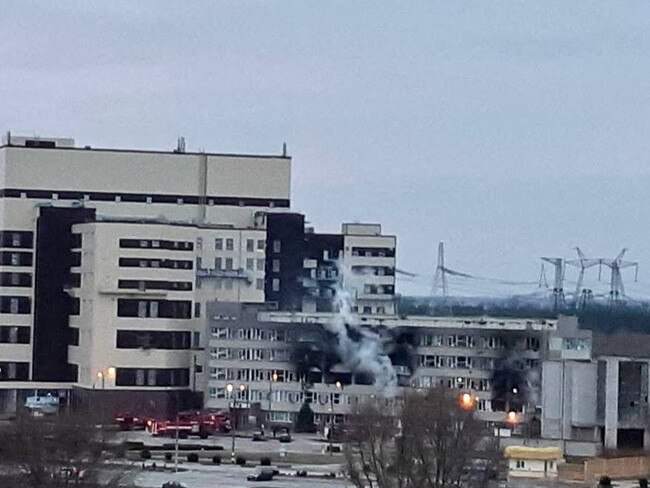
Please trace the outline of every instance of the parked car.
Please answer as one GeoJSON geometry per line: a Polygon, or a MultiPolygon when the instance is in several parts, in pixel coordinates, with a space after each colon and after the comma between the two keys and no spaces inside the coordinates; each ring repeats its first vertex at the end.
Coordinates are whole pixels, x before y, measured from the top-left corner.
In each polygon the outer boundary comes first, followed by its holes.
{"type": "Polygon", "coordinates": [[[252,441],[266,441],[266,438],[263,431],[259,430],[254,432],[252,437],[252,441]]]}
{"type": "Polygon", "coordinates": [[[292,439],[289,430],[285,428],[283,428],[277,436],[278,441],[284,443],[288,443],[292,441],[292,439]]]}
{"type": "Polygon", "coordinates": [[[162,488],[186,488],[186,485],[183,484],[175,481],[171,481],[164,483],[162,486],[162,488]]]}
{"type": "Polygon", "coordinates": [[[275,468],[271,467],[259,467],[256,473],[252,475],[247,476],[247,481],[272,481],[274,476],[276,472],[275,468]]]}

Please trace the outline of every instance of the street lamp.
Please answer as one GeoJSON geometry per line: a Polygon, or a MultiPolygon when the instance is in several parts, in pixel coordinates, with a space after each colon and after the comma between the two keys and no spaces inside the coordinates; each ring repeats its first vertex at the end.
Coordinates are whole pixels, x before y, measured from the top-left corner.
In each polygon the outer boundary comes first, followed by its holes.
{"type": "Polygon", "coordinates": [[[109,378],[115,378],[116,376],[116,368],[112,366],[107,368],[107,374],[109,378]]]}
{"type": "MultiPolygon", "coordinates": [[[[226,385],[226,390],[231,401],[229,406],[231,425],[231,460],[232,464],[235,464],[235,426],[233,420],[234,420],[235,400],[232,394],[234,390],[234,386],[230,383],[226,385]]],[[[245,385],[241,384],[239,388],[240,393],[242,396],[246,389],[245,385]]]]}
{"type": "Polygon", "coordinates": [[[102,371],[98,371],[96,374],[97,377],[100,381],[101,379],[102,390],[106,389],[105,388],[105,376],[103,372],[102,371]]]}
{"type": "Polygon", "coordinates": [[[277,372],[273,372],[270,378],[269,383],[269,388],[268,407],[267,422],[270,429],[271,427],[270,428],[271,421],[272,402],[273,386],[273,382],[275,382],[278,380],[278,376],[277,372]]]}
{"type": "MultiPolygon", "coordinates": [[[[335,421],[334,392],[330,392],[330,400],[332,416],[330,424],[329,435],[328,434],[329,440],[330,455],[333,456],[333,438],[335,421]]],[[[336,389],[340,391],[344,387],[340,381],[336,381],[335,384],[336,389]]]]}
{"type": "Polygon", "coordinates": [[[460,395],[459,402],[461,407],[465,410],[470,410],[474,408],[476,400],[476,397],[469,393],[462,393],[464,394],[460,395]]]}

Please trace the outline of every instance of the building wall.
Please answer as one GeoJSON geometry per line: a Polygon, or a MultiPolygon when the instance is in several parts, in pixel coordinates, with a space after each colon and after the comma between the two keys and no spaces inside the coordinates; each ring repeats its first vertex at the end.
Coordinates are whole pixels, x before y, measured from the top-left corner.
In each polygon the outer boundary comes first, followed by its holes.
{"type": "MultiPolygon", "coordinates": [[[[0,388],[8,387],[18,379],[29,380],[40,378],[60,382],[65,374],[57,368],[43,366],[41,374],[34,368],[33,355],[47,359],[47,350],[39,347],[34,333],[35,311],[44,310],[39,316],[46,321],[57,316],[57,327],[67,327],[67,317],[62,304],[46,313],[56,302],[35,293],[36,275],[49,276],[51,268],[36,270],[37,221],[45,209],[58,209],[62,212],[96,213],[98,219],[119,219],[142,223],[148,220],[173,223],[218,224],[232,231],[224,232],[222,237],[234,239],[238,246],[230,253],[223,251],[223,262],[230,257],[236,270],[247,267],[249,256],[240,249],[250,238],[264,240],[266,233],[255,228],[256,214],[288,208],[290,187],[290,158],[277,156],[222,155],[214,154],[178,154],[167,152],[84,149],[70,147],[73,141],[57,141],[63,148],[0,147],[0,232],[7,235],[16,231],[32,233],[30,245],[16,247],[3,242],[1,251],[8,261],[0,266],[0,279],[9,280],[0,285],[0,301],[7,304],[7,310],[0,310],[0,388]],[[16,297],[29,300],[29,308],[14,314],[9,308],[11,299],[16,297]],[[7,286],[16,272],[32,282],[27,286],[7,286]],[[14,253],[27,253],[29,258],[17,264],[11,262],[14,253]]],[[[201,303],[215,298],[231,300],[263,301],[263,292],[258,281],[264,279],[264,249],[256,249],[250,287],[226,286],[227,280],[219,279],[213,268],[217,254],[212,233],[205,230],[206,239],[213,239],[197,254],[208,271],[193,285],[193,300],[201,303]]],[[[95,286],[94,293],[102,298],[75,296],[82,290],[72,291],[74,298],[79,298],[84,318],[91,317],[97,326],[105,320],[111,323],[114,310],[105,289],[109,269],[118,264],[95,257],[95,250],[85,249],[85,282],[95,286]],[[89,262],[101,269],[91,268],[89,262]]],[[[84,387],[92,386],[92,374],[104,364],[113,364],[113,358],[101,359],[100,350],[90,348],[88,361],[79,360],[84,387]]],[[[138,278],[137,270],[123,268],[121,279],[138,278]]],[[[67,339],[57,332],[52,347],[60,343],[64,352],[67,339]]],[[[145,362],[165,362],[152,351],[145,362]]],[[[169,226],[159,229],[157,237],[174,233],[169,226]]],[[[111,343],[98,329],[99,343],[111,343]]],[[[159,277],[174,275],[169,270],[158,270],[159,277]]],[[[196,242],[201,233],[195,228],[190,239],[196,242]]],[[[64,298],[63,290],[46,289],[64,298]]],[[[98,248],[109,246],[107,242],[96,241],[98,248]]],[[[24,140],[14,137],[13,144],[25,144],[24,140]]],[[[43,326],[42,332],[53,332],[52,326],[43,326]]],[[[196,266],[190,279],[195,282],[196,266]]],[[[82,325],[74,315],[70,320],[82,325]]],[[[184,365],[191,360],[185,353],[184,365]]],[[[60,363],[64,355],[56,353],[60,363]]],[[[79,341],[86,340],[82,332],[79,341]]]]}
{"type": "MultiPolygon", "coordinates": [[[[238,306],[216,302],[208,306],[208,344],[206,362],[208,369],[205,404],[215,408],[227,408],[231,401],[226,388],[228,384],[233,384],[236,402],[248,406],[258,402],[263,412],[269,412],[269,393],[273,418],[290,420],[306,399],[311,400],[311,407],[319,420],[346,414],[356,403],[371,395],[381,394],[374,385],[359,383],[360,377],[341,365],[335,365],[326,375],[310,370],[309,376],[311,387],[304,390],[296,360],[296,353],[306,344],[313,344],[323,349],[322,325],[333,319],[331,314],[288,313],[268,311],[252,306],[238,306]],[[239,394],[238,385],[245,385],[245,392],[239,394]],[[273,373],[278,374],[279,380],[273,381],[273,373]],[[338,380],[342,385],[341,390],[335,385],[338,380]]],[[[505,419],[505,412],[493,412],[490,404],[492,396],[490,380],[495,364],[488,359],[498,359],[503,354],[494,338],[498,337],[506,330],[536,338],[542,337],[548,325],[526,321],[497,320],[491,323],[458,319],[377,317],[360,315],[360,321],[402,334],[407,330],[415,339],[413,354],[414,370],[408,384],[417,388],[433,387],[441,384],[461,391],[472,391],[478,398],[478,409],[483,419],[497,421],[505,419]],[[444,359],[440,366],[427,367],[423,364],[434,356],[444,359]],[[433,337],[441,337],[440,345],[435,345],[433,337]]],[[[539,363],[540,350],[526,350],[522,340],[521,357],[530,359],[532,365],[539,363]]]]}

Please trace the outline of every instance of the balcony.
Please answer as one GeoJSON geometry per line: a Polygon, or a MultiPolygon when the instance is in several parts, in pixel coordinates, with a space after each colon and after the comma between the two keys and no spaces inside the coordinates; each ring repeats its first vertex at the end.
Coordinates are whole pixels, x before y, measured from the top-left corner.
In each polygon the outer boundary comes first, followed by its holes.
{"type": "Polygon", "coordinates": [[[251,283],[251,277],[249,272],[243,269],[224,270],[220,269],[209,269],[197,268],[196,273],[196,278],[221,279],[229,278],[232,279],[239,279],[244,280],[248,283],[251,283]]]}

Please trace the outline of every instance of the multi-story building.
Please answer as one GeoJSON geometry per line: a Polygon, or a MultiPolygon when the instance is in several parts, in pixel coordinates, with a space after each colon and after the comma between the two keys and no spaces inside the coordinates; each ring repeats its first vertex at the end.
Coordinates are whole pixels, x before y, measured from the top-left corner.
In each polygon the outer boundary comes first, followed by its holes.
{"type": "Polygon", "coordinates": [[[267,228],[271,247],[266,269],[268,278],[266,293],[267,300],[277,302],[281,310],[312,312],[331,312],[335,306],[333,299],[337,290],[343,287],[354,296],[356,311],[367,314],[389,315],[395,313],[395,266],[396,236],[383,235],[380,224],[343,224],[341,234],[320,234],[305,226],[303,214],[268,214],[267,228]]]}
{"type": "Polygon", "coordinates": [[[379,225],[345,225],[341,235],[320,235],[305,229],[304,216],[290,212],[290,157],[283,155],[237,155],[156,151],[80,148],[70,139],[7,137],[0,148],[0,343],[0,411],[13,410],[35,391],[72,394],[77,402],[87,404],[99,395],[106,409],[127,403],[134,410],[166,410],[173,403],[189,401],[204,386],[205,305],[213,301],[253,303],[273,302],[278,310],[299,310],[316,307],[311,281],[321,284],[328,303],[338,278],[338,263],[348,259],[360,278],[359,299],[368,314],[393,312],[395,249],[395,237],[382,236],[379,225]],[[312,257],[336,273],[325,277],[308,266],[312,257]]]}
{"type": "Polygon", "coordinates": [[[650,389],[650,337],[644,325],[636,331],[613,325],[617,320],[609,312],[603,312],[604,318],[612,316],[612,323],[593,324],[587,319],[580,322],[573,317],[560,321],[557,330],[550,336],[548,358],[543,364],[542,413],[542,438],[562,442],[567,453],[581,456],[598,454],[602,449],[650,448],[650,417],[648,403],[648,396],[650,389]]]}
{"type": "MultiPolygon", "coordinates": [[[[337,421],[350,410],[355,403],[370,395],[381,395],[368,371],[351,369],[345,366],[337,355],[336,337],[329,333],[327,324],[334,320],[336,314],[274,311],[265,306],[215,302],[207,308],[208,343],[205,362],[208,366],[205,405],[217,408],[237,407],[247,409],[272,422],[290,422],[305,401],[310,402],[317,422],[337,421]],[[231,395],[226,387],[233,384],[231,395]]],[[[386,353],[394,366],[398,380],[397,391],[405,387],[424,388],[440,385],[475,394],[477,409],[484,420],[497,422],[505,420],[505,410],[526,410],[532,416],[539,401],[540,364],[544,354],[547,333],[554,328],[555,320],[514,319],[374,316],[360,314],[357,320],[358,326],[387,337],[386,353]]]]}
{"type": "Polygon", "coordinates": [[[266,238],[263,222],[265,213],[287,210],[290,202],[290,158],[285,155],[249,155],[101,149],[74,146],[74,140],[6,137],[0,147],[0,409],[13,410],[33,391],[68,391],[74,386],[81,401],[99,390],[119,392],[127,391],[130,398],[137,398],[136,392],[146,393],[142,400],[162,403],[200,383],[201,362],[195,363],[204,325],[200,317],[204,303],[216,299],[264,302],[266,238]]]}

